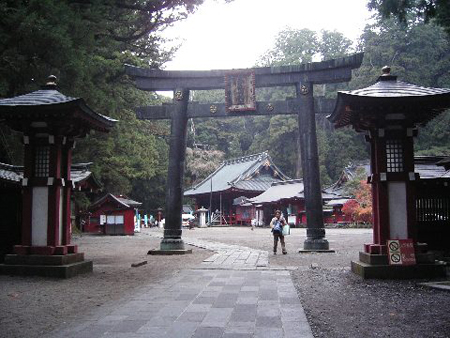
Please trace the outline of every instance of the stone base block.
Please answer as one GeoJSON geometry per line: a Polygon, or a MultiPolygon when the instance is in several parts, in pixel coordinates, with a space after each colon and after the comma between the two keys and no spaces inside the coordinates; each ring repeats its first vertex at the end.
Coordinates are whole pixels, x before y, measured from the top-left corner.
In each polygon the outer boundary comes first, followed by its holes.
{"type": "Polygon", "coordinates": [[[53,255],[49,256],[45,255],[25,255],[9,254],[5,255],[4,262],[7,265],[65,265],[72,264],[84,261],[84,253],[75,253],[77,254],[57,255],[53,255]]]}
{"type": "MultiPolygon", "coordinates": [[[[364,263],[371,265],[389,265],[388,256],[387,254],[372,254],[364,252],[359,252],[359,260],[364,263]]],[[[424,253],[416,253],[416,260],[417,264],[432,264],[436,261],[435,256],[432,252],[428,252],[424,253]]]]}
{"type": "Polygon", "coordinates": [[[351,271],[365,279],[422,279],[441,278],[446,277],[446,264],[439,263],[427,264],[421,264],[405,266],[397,265],[373,265],[358,261],[359,262],[351,261],[351,271]]]}
{"type": "Polygon", "coordinates": [[[5,256],[4,264],[0,264],[0,274],[18,275],[27,276],[38,276],[62,278],[68,278],[73,277],[79,274],[93,272],[93,265],[92,261],[84,261],[84,253],[75,253],[77,254],[57,255],[25,255],[9,254],[5,256]]]}
{"type": "Polygon", "coordinates": [[[66,265],[14,265],[0,264],[0,274],[7,275],[35,276],[39,276],[61,278],[70,278],[83,273],[89,273],[93,271],[93,265],[92,261],[84,261],[66,265]]]}
{"type": "Polygon", "coordinates": [[[153,250],[149,250],[148,253],[150,255],[177,255],[192,254],[192,249],[174,250],[164,250],[160,249],[160,250],[155,249],[153,250]]]}
{"type": "Polygon", "coordinates": [[[324,238],[317,239],[311,238],[307,238],[304,242],[304,251],[328,251],[329,249],[329,242],[324,238]]]}
{"type": "Polygon", "coordinates": [[[388,255],[384,254],[372,254],[365,252],[359,252],[359,260],[364,263],[370,265],[387,265],[389,264],[388,259],[388,255]]]}
{"type": "Polygon", "coordinates": [[[30,254],[34,255],[53,255],[55,252],[55,247],[51,246],[30,246],[29,251],[30,249],[30,254]]]}
{"type": "Polygon", "coordinates": [[[54,252],[55,255],[67,255],[68,253],[68,248],[65,246],[56,246],[54,252]]]}
{"type": "Polygon", "coordinates": [[[301,253],[335,253],[335,250],[311,250],[299,249],[298,252],[301,253]]]}
{"type": "Polygon", "coordinates": [[[185,250],[185,248],[184,241],[180,238],[163,238],[160,244],[160,250],[163,251],[172,251],[185,250]]]}

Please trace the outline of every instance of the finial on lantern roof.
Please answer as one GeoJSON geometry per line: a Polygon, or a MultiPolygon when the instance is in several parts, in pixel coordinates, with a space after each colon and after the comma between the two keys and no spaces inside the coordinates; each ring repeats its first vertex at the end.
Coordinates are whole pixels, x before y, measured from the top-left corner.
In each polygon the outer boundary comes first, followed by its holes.
{"type": "Polygon", "coordinates": [[[395,81],[397,80],[397,76],[395,76],[391,75],[391,68],[388,66],[384,66],[382,69],[382,74],[383,75],[379,76],[378,81],[395,81]]]}
{"type": "Polygon", "coordinates": [[[44,89],[50,89],[56,90],[57,86],[56,79],[57,81],[57,77],[54,75],[49,75],[47,79],[47,81],[45,85],[44,84],[44,89]]]}
{"type": "Polygon", "coordinates": [[[385,66],[383,67],[382,68],[382,76],[386,76],[390,75],[391,68],[389,66],[385,66]]]}

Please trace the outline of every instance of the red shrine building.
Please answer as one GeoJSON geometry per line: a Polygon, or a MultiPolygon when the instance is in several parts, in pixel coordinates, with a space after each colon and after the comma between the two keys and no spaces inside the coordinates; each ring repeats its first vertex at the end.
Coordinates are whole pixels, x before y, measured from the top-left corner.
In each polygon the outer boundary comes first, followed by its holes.
{"type": "MultiPolygon", "coordinates": [[[[276,209],[282,210],[288,218],[288,222],[294,227],[306,224],[304,185],[302,179],[290,179],[280,171],[268,154],[262,153],[233,159],[226,161],[215,171],[199,184],[187,190],[183,196],[195,198],[196,204],[196,210],[202,207],[210,209],[215,215],[219,214],[223,217],[213,218],[208,225],[250,225],[253,219],[260,226],[268,225],[276,209]]],[[[352,220],[341,212],[341,207],[349,199],[342,195],[342,191],[336,192],[323,189],[322,194],[322,199],[325,203],[324,214],[324,221],[331,224],[342,223],[348,223],[352,220]]]]}
{"type": "Polygon", "coordinates": [[[136,219],[138,208],[142,203],[133,200],[123,195],[114,195],[109,193],[104,196],[89,206],[90,214],[84,229],[85,232],[96,233],[100,233],[108,235],[134,235],[136,219]]]}
{"type": "Polygon", "coordinates": [[[70,225],[71,219],[71,192],[74,187],[74,182],[71,176],[72,152],[76,144],[75,139],[84,137],[92,130],[108,132],[116,121],[95,112],[87,106],[83,99],[65,96],[56,89],[55,77],[51,76],[43,89],[24,95],[0,100],[0,118],[12,129],[23,133],[24,155],[24,172],[21,181],[23,206],[20,244],[14,247],[14,253],[5,256],[4,264],[0,264],[0,273],[17,274],[34,274],[59,277],[70,277],[79,273],[92,271],[92,262],[84,260],[84,255],[78,252],[77,246],[71,243],[70,225]]]}
{"type": "Polygon", "coordinates": [[[370,174],[368,181],[372,187],[373,219],[373,243],[366,244],[359,256],[360,260],[352,263],[352,271],[366,278],[414,278],[440,276],[445,276],[445,266],[435,262],[433,257],[426,249],[418,224],[421,213],[426,204],[432,204],[433,214],[448,214],[449,186],[443,181],[435,181],[427,187],[428,196],[422,195],[427,200],[421,205],[418,194],[429,182],[423,180],[415,170],[414,161],[414,138],[418,132],[418,127],[422,126],[439,114],[450,107],[450,89],[426,88],[399,81],[390,74],[390,68],[384,67],[382,75],[374,85],[362,89],[338,93],[335,109],[328,118],[337,127],[352,126],[357,132],[367,132],[366,138],[371,148],[370,174]],[[400,245],[405,249],[405,253],[398,251],[400,245]],[[408,258],[408,264],[403,264],[403,258],[408,258]],[[398,244],[387,247],[393,241],[398,244]],[[430,195],[436,196],[433,201],[430,195]]]}
{"type": "Polygon", "coordinates": [[[280,182],[288,179],[275,164],[268,153],[264,152],[263,153],[246,156],[225,161],[211,174],[206,179],[194,186],[184,192],[184,196],[194,198],[196,203],[195,210],[204,207],[223,216],[216,220],[221,224],[242,224],[242,222],[249,222],[254,216],[254,211],[249,212],[240,206],[240,202],[245,198],[255,197],[265,191],[275,182],[280,182]]]}

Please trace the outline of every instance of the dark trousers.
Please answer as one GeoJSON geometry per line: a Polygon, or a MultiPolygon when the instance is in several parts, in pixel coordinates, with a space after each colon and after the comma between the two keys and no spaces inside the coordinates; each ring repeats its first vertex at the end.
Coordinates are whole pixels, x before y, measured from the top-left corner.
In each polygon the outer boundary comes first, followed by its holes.
{"type": "Polygon", "coordinates": [[[285,252],[286,252],[285,246],[285,242],[284,237],[283,235],[277,232],[274,232],[273,235],[274,239],[274,243],[273,252],[276,253],[277,251],[278,238],[280,241],[283,254],[285,252]]]}

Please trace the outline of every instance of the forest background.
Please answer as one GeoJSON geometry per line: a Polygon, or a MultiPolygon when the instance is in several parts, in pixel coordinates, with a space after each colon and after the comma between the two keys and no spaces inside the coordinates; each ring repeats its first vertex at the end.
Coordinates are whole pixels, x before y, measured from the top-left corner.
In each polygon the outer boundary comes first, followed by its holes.
{"type": "MultiPolygon", "coordinates": [[[[165,50],[161,32],[168,26],[186,17],[195,10],[204,0],[166,1],[161,0],[117,1],[87,0],[47,0],[7,1],[1,0],[0,8],[0,97],[10,97],[40,89],[50,74],[58,76],[58,90],[68,96],[82,97],[93,110],[120,120],[109,134],[93,133],[77,143],[73,162],[93,162],[91,169],[104,186],[104,191],[127,195],[143,203],[143,211],[149,213],[164,205],[168,161],[169,121],[138,121],[133,111],[137,107],[171,101],[167,97],[138,90],[124,71],[124,63],[142,67],[161,68],[174,55],[175,49],[165,50]]],[[[439,16],[419,8],[389,8],[390,0],[378,1],[372,0],[367,4],[376,10],[374,23],[367,26],[358,41],[351,41],[337,31],[316,31],[286,28],[279,33],[274,46],[254,62],[257,67],[294,64],[332,59],[362,51],[366,52],[362,66],[354,72],[351,83],[314,86],[315,96],[336,97],[336,91],[360,88],[373,84],[380,74],[382,66],[389,65],[392,73],[404,81],[424,86],[450,88],[450,40],[439,16]]],[[[295,116],[276,116],[218,119],[197,119],[189,121],[185,179],[185,188],[208,176],[225,159],[267,151],[284,173],[293,178],[301,177],[300,153],[298,139],[298,124],[295,116]]],[[[316,120],[322,185],[326,186],[336,180],[346,165],[369,159],[369,150],[363,136],[348,128],[335,130],[324,116],[317,115],[316,120]]],[[[415,147],[416,155],[450,155],[450,112],[447,111],[420,130],[415,147]]],[[[19,135],[0,124],[0,162],[21,165],[23,153],[19,135]]],[[[257,100],[279,100],[296,95],[293,87],[257,90],[257,100]]],[[[224,94],[219,91],[191,91],[191,100],[203,102],[224,102],[224,94]]],[[[89,202],[85,195],[76,195],[76,201],[84,208],[89,202]]]]}

